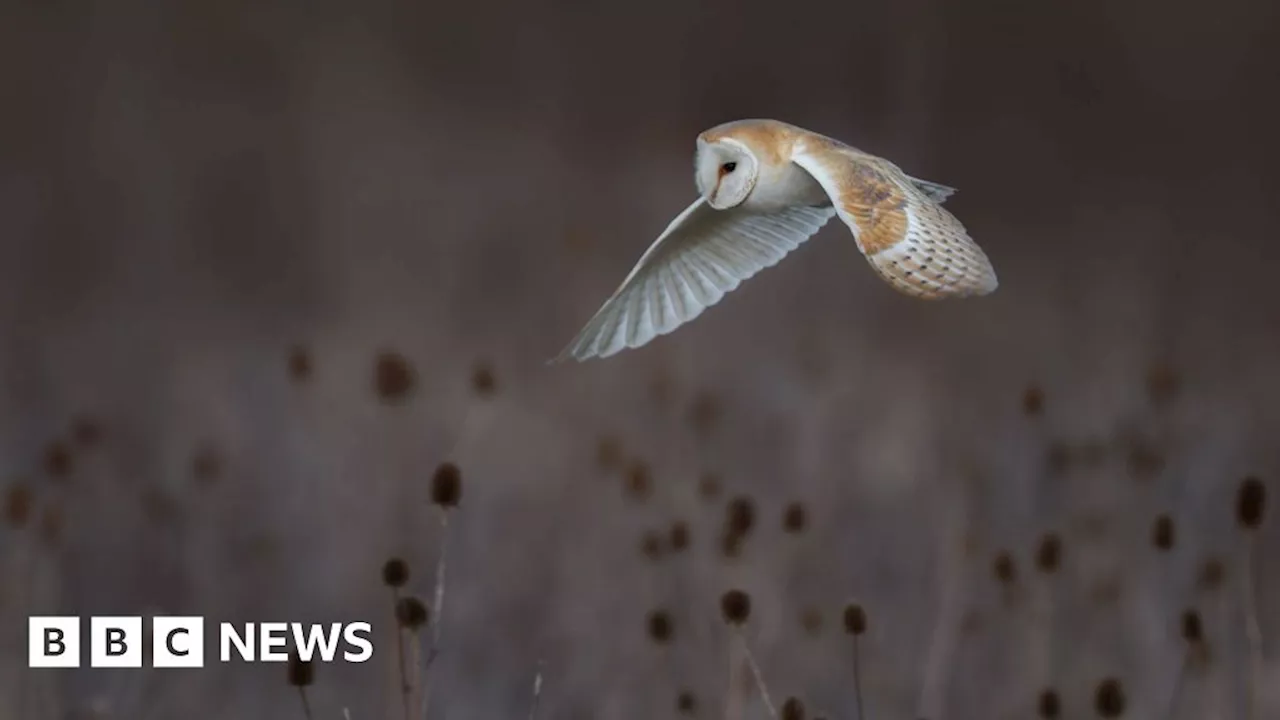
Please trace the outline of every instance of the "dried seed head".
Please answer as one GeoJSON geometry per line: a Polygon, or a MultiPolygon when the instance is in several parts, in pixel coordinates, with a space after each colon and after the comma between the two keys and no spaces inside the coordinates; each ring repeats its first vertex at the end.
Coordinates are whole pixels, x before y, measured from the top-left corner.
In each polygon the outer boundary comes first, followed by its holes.
{"type": "Polygon", "coordinates": [[[718,474],[711,472],[704,472],[701,477],[699,483],[699,492],[703,499],[710,501],[719,497],[722,490],[722,482],[718,474]]]}
{"type": "Polygon", "coordinates": [[[1116,678],[1106,678],[1098,686],[1095,696],[1095,708],[1099,716],[1106,718],[1120,717],[1125,712],[1126,700],[1122,685],[1116,678]]]}
{"type": "Polygon", "coordinates": [[[807,514],[803,505],[799,502],[792,502],[785,508],[783,519],[783,527],[786,532],[794,534],[800,533],[805,529],[807,522],[807,514]]]}
{"type": "Polygon", "coordinates": [[[625,473],[625,490],[628,496],[639,503],[648,499],[652,493],[652,484],[650,470],[647,464],[642,461],[636,460],[629,465],[625,473]]]}
{"type": "Polygon", "coordinates": [[[399,626],[414,632],[427,625],[430,619],[430,612],[427,606],[419,598],[412,596],[407,596],[398,600],[396,604],[395,613],[399,626]]]}
{"type": "Polygon", "coordinates": [[[210,485],[217,481],[223,472],[223,460],[215,448],[206,445],[196,449],[191,458],[191,471],[193,479],[200,485],[210,485]]]}
{"type": "Polygon", "coordinates": [[[101,424],[92,417],[82,415],[74,418],[71,424],[71,435],[75,444],[87,448],[95,446],[101,441],[103,433],[101,424]]]}
{"type": "Polygon", "coordinates": [[[596,464],[603,472],[613,472],[621,467],[623,456],[621,444],[617,439],[611,436],[606,435],[598,438],[596,445],[596,464]]]}
{"type": "Polygon", "coordinates": [[[444,462],[439,465],[433,474],[431,490],[431,497],[434,504],[446,509],[455,507],[459,504],[462,492],[461,477],[460,470],[457,465],[451,462],[444,462]]]}
{"type": "Polygon", "coordinates": [[[1070,449],[1064,442],[1054,442],[1046,449],[1045,462],[1046,470],[1050,477],[1061,477],[1069,473],[1072,459],[1070,449]]]}
{"type": "Polygon", "coordinates": [[[474,393],[481,398],[487,398],[493,395],[496,391],[496,379],[492,367],[486,362],[482,361],[473,366],[471,377],[471,386],[474,393]]]}
{"type": "Polygon", "coordinates": [[[1016,581],[1016,567],[1012,557],[1007,551],[1001,551],[996,556],[993,563],[993,571],[995,576],[1002,584],[1009,585],[1016,581]]]}
{"type": "Polygon", "coordinates": [[[1160,514],[1156,519],[1153,526],[1152,535],[1152,541],[1156,548],[1160,550],[1167,551],[1173,548],[1176,539],[1175,528],[1172,518],[1166,514],[1160,514]]]}
{"type": "Polygon", "coordinates": [[[1098,578],[1094,581],[1088,591],[1091,600],[1102,606],[1114,606],[1118,603],[1125,591],[1126,586],[1123,577],[1113,573],[1109,573],[1098,578]]]}
{"type": "Polygon", "coordinates": [[[407,583],[409,576],[409,569],[407,563],[402,559],[394,557],[385,562],[382,568],[382,576],[383,582],[387,587],[398,588],[402,587],[407,583]]]}
{"type": "Polygon", "coordinates": [[[747,535],[753,527],[755,518],[755,509],[754,504],[750,498],[745,496],[739,496],[732,499],[727,506],[725,528],[726,532],[732,535],[743,536],[747,535]]]}
{"type": "Polygon", "coordinates": [[[1183,612],[1181,620],[1181,634],[1185,641],[1191,644],[1199,644],[1203,638],[1203,630],[1200,615],[1193,609],[1189,609],[1183,612]]]}
{"type": "Polygon", "coordinates": [[[388,349],[378,353],[375,360],[374,377],[374,389],[377,395],[385,404],[396,404],[403,402],[411,393],[416,383],[416,373],[407,359],[400,353],[388,349]]]}
{"type": "Polygon", "coordinates": [[[688,418],[691,426],[699,438],[706,439],[717,427],[722,415],[722,404],[714,394],[707,392],[700,392],[694,398],[689,407],[688,418]]]}
{"type": "Polygon", "coordinates": [[[676,552],[682,551],[688,547],[690,539],[690,533],[688,525],[683,521],[674,521],[670,527],[669,536],[669,544],[672,550],[676,552]]]}
{"type": "Polygon", "coordinates": [[[662,540],[657,531],[649,530],[644,533],[641,538],[640,546],[642,554],[651,561],[656,561],[661,559],[664,550],[662,540]]]}
{"type": "Polygon", "coordinates": [[[692,715],[696,714],[697,706],[696,698],[692,692],[686,689],[681,691],[678,695],[676,704],[679,712],[686,715],[692,715]]]}
{"type": "Polygon", "coordinates": [[[1129,472],[1132,478],[1139,481],[1146,481],[1156,478],[1163,470],[1166,464],[1163,455],[1144,441],[1135,441],[1128,449],[1128,456],[1127,461],[1129,472]]]}
{"type": "Polygon", "coordinates": [[[1074,521],[1077,528],[1088,535],[1101,537],[1111,532],[1114,519],[1100,510],[1085,511],[1080,513],[1074,521]]]}
{"type": "Polygon", "coordinates": [[[671,640],[673,632],[673,622],[669,612],[659,609],[650,612],[647,618],[647,631],[650,638],[657,644],[666,644],[671,640]]]}
{"type": "Polygon", "coordinates": [[[1236,512],[1238,523],[1245,529],[1256,529],[1261,524],[1264,515],[1266,495],[1266,488],[1259,478],[1250,475],[1242,481],[1238,490],[1236,512]]]}
{"type": "Polygon", "coordinates": [[[162,487],[148,486],[142,489],[140,499],[143,510],[149,520],[157,524],[172,522],[177,518],[180,508],[172,494],[162,487]]]}
{"type": "Polygon", "coordinates": [[[800,615],[800,623],[805,632],[809,635],[815,637],[821,633],[823,625],[823,617],[819,609],[812,607],[808,607],[803,610],[800,615]]]}
{"type": "Polygon", "coordinates": [[[303,382],[307,380],[312,376],[313,370],[311,357],[307,349],[301,346],[295,346],[289,352],[287,358],[287,368],[289,376],[296,382],[303,382]]]}
{"type": "Polygon", "coordinates": [[[804,720],[806,716],[804,705],[798,698],[792,697],[788,697],[781,707],[780,716],[781,720],[804,720]]]}
{"type": "Polygon", "coordinates": [[[722,557],[727,560],[737,559],[741,554],[743,547],[743,536],[727,532],[721,534],[719,545],[722,557]]]}
{"type": "Polygon", "coordinates": [[[726,622],[732,625],[739,626],[743,625],[749,618],[751,606],[749,594],[741,590],[733,589],[723,593],[721,600],[721,607],[723,616],[726,622]]]}
{"type": "Polygon", "coordinates": [[[843,622],[846,633],[855,636],[859,636],[865,633],[867,626],[867,619],[865,611],[861,605],[857,603],[850,603],[844,608],[843,615],[843,622]]]}
{"type": "Polygon", "coordinates": [[[3,510],[4,523],[13,529],[20,529],[26,526],[30,520],[33,504],[33,496],[29,486],[19,483],[11,486],[5,490],[3,510]]]}
{"type": "Polygon", "coordinates": [[[1038,702],[1038,712],[1040,717],[1046,720],[1053,720],[1059,717],[1061,710],[1060,701],[1057,692],[1050,688],[1041,692],[1038,702]]]}
{"type": "Polygon", "coordinates": [[[1061,561],[1061,541],[1057,534],[1047,533],[1041,539],[1036,552],[1036,564],[1039,570],[1047,574],[1055,572],[1061,561]]]}
{"type": "Polygon", "coordinates": [[[65,479],[72,472],[73,460],[72,455],[67,444],[60,440],[52,441],[46,448],[44,460],[45,469],[49,477],[56,480],[65,479]]]}
{"type": "Polygon", "coordinates": [[[1022,405],[1023,413],[1029,417],[1036,417],[1042,415],[1044,407],[1044,394],[1041,388],[1036,385],[1030,385],[1024,391],[1022,399],[1022,405]]]}
{"type": "Polygon", "coordinates": [[[302,688],[312,685],[314,678],[314,669],[312,661],[308,660],[304,661],[295,653],[291,652],[289,656],[288,664],[287,668],[288,672],[288,681],[291,686],[302,688]]]}
{"type": "Polygon", "coordinates": [[[1221,587],[1225,578],[1226,570],[1222,561],[1214,556],[1203,559],[1197,575],[1197,586],[1204,591],[1212,591],[1221,587]]]}

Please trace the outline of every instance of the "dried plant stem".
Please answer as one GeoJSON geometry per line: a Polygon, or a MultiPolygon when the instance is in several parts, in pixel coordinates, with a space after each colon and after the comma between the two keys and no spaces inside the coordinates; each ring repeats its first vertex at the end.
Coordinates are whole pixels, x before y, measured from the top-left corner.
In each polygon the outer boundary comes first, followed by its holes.
{"type": "Polygon", "coordinates": [[[543,677],[542,671],[544,662],[539,659],[538,668],[534,680],[533,687],[530,711],[528,716],[529,720],[535,720],[540,699],[543,677]]]}
{"type": "Polygon", "coordinates": [[[411,631],[409,650],[410,661],[409,665],[410,669],[409,680],[410,693],[406,698],[406,712],[410,708],[415,706],[414,699],[414,689],[421,693],[425,679],[423,669],[422,654],[419,639],[419,632],[411,631]]]}
{"type": "Polygon", "coordinates": [[[917,708],[916,717],[933,719],[941,716],[948,675],[960,625],[959,617],[964,591],[963,561],[960,556],[964,531],[967,521],[966,498],[962,498],[953,507],[950,527],[939,534],[940,552],[939,572],[942,595],[937,606],[932,634],[926,659],[924,675],[917,708]]]}
{"type": "Polygon", "coordinates": [[[1263,660],[1262,635],[1257,615],[1253,576],[1253,554],[1254,542],[1252,533],[1245,538],[1242,562],[1241,600],[1244,616],[1246,637],[1248,645],[1248,652],[1246,698],[1246,717],[1252,719],[1255,715],[1257,700],[1257,691],[1263,660]]]}
{"type": "Polygon", "coordinates": [[[1167,720],[1171,720],[1175,717],[1178,701],[1180,697],[1182,688],[1191,658],[1193,650],[1189,648],[1183,655],[1183,657],[1179,664],[1179,668],[1168,697],[1163,715],[1167,720]]]}
{"type": "Polygon", "coordinates": [[[853,655],[853,668],[855,699],[858,720],[865,720],[865,716],[862,697],[860,677],[860,665],[857,634],[852,637],[853,655]]]}
{"type": "Polygon", "coordinates": [[[299,695],[306,720],[312,720],[313,716],[305,687],[298,687],[299,695]]]}
{"type": "Polygon", "coordinates": [[[448,530],[448,511],[441,511],[440,515],[441,535],[440,551],[437,563],[434,596],[434,613],[436,620],[432,626],[432,648],[439,648],[442,626],[441,620],[444,607],[447,550],[448,530]]]}
{"type": "Polygon", "coordinates": [[[1032,633],[1031,652],[1033,656],[1034,672],[1038,687],[1049,687],[1054,676],[1056,643],[1057,637],[1055,619],[1057,585],[1053,576],[1044,577],[1041,586],[1037,589],[1039,614],[1030,618],[1032,633]]]}
{"type": "MultiPolygon", "coordinates": [[[[21,599],[21,605],[23,612],[29,614],[35,600],[34,596],[39,568],[38,548],[31,534],[27,534],[22,539],[19,549],[18,563],[24,580],[21,599]]],[[[25,682],[19,682],[17,704],[19,717],[32,717],[30,705],[31,701],[30,688],[31,683],[25,682]]]]}
{"type": "Polygon", "coordinates": [[[748,645],[744,634],[740,631],[735,631],[746,661],[751,671],[762,699],[768,710],[770,717],[777,719],[778,715],[776,709],[771,699],[759,667],[748,645]]]}
{"type": "Polygon", "coordinates": [[[729,667],[728,686],[726,697],[725,720],[740,720],[743,714],[742,692],[740,692],[741,680],[740,676],[742,663],[738,644],[735,640],[730,642],[728,655],[729,659],[729,667]]]}
{"type": "MultiPolygon", "coordinates": [[[[1204,713],[1204,717],[1220,720],[1228,718],[1240,718],[1240,703],[1232,701],[1230,688],[1229,690],[1232,669],[1229,662],[1214,662],[1209,667],[1205,696],[1209,709],[1204,713]]],[[[1229,599],[1218,594],[1205,603],[1210,610],[1205,610],[1205,615],[1217,618],[1230,617],[1231,609],[1229,599]]]]}
{"type": "MultiPolygon", "coordinates": [[[[395,628],[397,651],[397,660],[400,682],[400,692],[402,700],[404,720],[411,720],[411,699],[412,685],[409,679],[406,666],[403,630],[397,621],[395,628]]],[[[393,598],[393,610],[398,607],[400,596],[398,588],[392,588],[393,598]]]]}
{"type": "Polygon", "coordinates": [[[432,682],[430,674],[426,672],[434,661],[439,651],[442,631],[443,612],[446,589],[447,552],[448,534],[448,511],[441,509],[440,516],[441,534],[439,555],[437,563],[434,594],[434,608],[431,632],[431,645],[428,651],[424,671],[420,717],[425,720],[428,715],[432,682]]]}

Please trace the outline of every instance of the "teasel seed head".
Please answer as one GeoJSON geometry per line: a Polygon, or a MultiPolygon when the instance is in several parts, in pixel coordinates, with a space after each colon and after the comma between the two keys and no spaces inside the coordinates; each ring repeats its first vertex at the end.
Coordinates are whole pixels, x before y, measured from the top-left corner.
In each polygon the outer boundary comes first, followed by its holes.
{"type": "Polygon", "coordinates": [[[383,564],[382,571],[382,578],[385,585],[392,588],[398,588],[402,587],[407,583],[409,576],[409,571],[407,563],[402,559],[394,557],[389,559],[383,564]]]}
{"type": "Polygon", "coordinates": [[[749,618],[751,607],[750,596],[744,591],[737,589],[733,589],[724,593],[721,598],[721,606],[722,614],[726,622],[735,626],[740,626],[746,623],[749,618]]]}
{"type": "Polygon", "coordinates": [[[859,636],[865,633],[867,628],[867,617],[865,611],[861,605],[857,603],[850,603],[844,608],[843,615],[843,622],[846,633],[855,636],[859,636]]]}
{"type": "Polygon", "coordinates": [[[303,660],[294,652],[290,652],[287,669],[288,675],[288,681],[291,686],[302,688],[306,688],[313,684],[314,680],[314,669],[313,662],[309,660],[303,660]]]}
{"type": "Polygon", "coordinates": [[[1153,524],[1152,535],[1152,543],[1158,550],[1165,551],[1171,550],[1175,544],[1176,540],[1176,534],[1174,522],[1170,516],[1166,514],[1159,514],[1153,524]]]}
{"type": "Polygon", "coordinates": [[[395,612],[397,621],[400,627],[415,632],[429,623],[430,619],[430,612],[425,603],[415,596],[407,596],[397,600],[395,612]]]}
{"type": "Polygon", "coordinates": [[[656,643],[661,645],[666,644],[672,639],[674,629],[672,619],[670,615],[666,610],[658,609],[650,612],[647,618],[647,631],[650,638],[656,643]]]}
{"type": "Polygon", "coordinates": [[[1126,698],[1121,684],[1116,678],[1106,678],[1099,683],[1095,696],[1095,708],[1099,716],[1106,718],[1113,718],[1123,716],[1126,706],[1126,698]]]}
{"type": "Polygon", "coordinates": [[[459,503],[462,493],[462,482],[460,468],[452,462],[444,462],[437,467],[432,477],[431,492],[432,503],[446,510],[456,507],[459,503]]]}
{"type": "Polygon", "coordinates": [[[803,504],[799,502],[792,502],[785,508],[783,519],[783,530],[792,534],[797,534],[803,532],[807,524],[807,513],[803,504]]]}
{"type": "Polygon", "coordinates": [[[1247,530],[1255,530],[1261,525],[1264,514],[1266,499],[1266,487],[1257,476],[1248,476],[1241,482],[1237,494],[1236,515],[1240,526],[1247,530]]]}

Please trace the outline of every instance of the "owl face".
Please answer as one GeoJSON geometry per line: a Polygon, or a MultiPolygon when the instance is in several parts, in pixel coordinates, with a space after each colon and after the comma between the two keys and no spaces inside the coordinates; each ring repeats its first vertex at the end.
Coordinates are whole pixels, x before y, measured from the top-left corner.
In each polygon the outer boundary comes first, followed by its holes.
{"type": "Polygon", "coordinates": [[[758,164],[755,156],[745,145],[730,138],[723,138],[712,142],[698,140],[695,161],[695,179],[699,191],[711,207],[720,210],[731,208],[743,203],[754,188],[758,175],[758,164]]]}

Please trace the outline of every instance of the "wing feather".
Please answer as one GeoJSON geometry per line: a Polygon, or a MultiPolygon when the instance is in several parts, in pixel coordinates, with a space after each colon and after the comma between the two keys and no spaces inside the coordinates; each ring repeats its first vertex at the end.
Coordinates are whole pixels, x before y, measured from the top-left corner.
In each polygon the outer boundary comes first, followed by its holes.
{"type": "Polygon", "coordinates": [[[715,211],[700,198],[676,218],[645,253],[620,286],[556,360],[607,357],[627,348],[636,348],[691,321],[753,275],[777,263],[815,233],[836,213],[835,207],[792,207],[768,214],[738,209],[715,211]]]}
{"type": "Polygon", "coordinates": [[[962,224],[940,204],[955,191],[950,187],[912,178],[887,162],[825,138],[804,140],[793,155],[793,161],[812,175],[829,195],[841,219],[849,226],[860,249],[875,271],[898,291],[927,300],[987,295],[999,287],[995,271],[985,253],[971,238],[962,224]]]}

